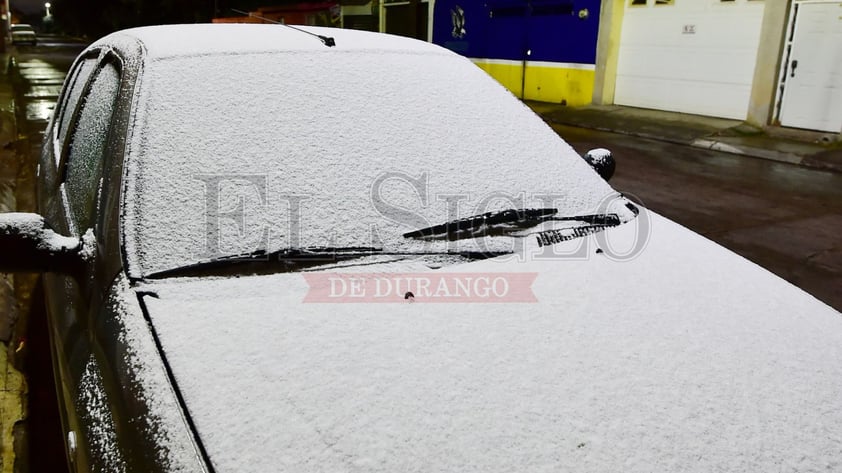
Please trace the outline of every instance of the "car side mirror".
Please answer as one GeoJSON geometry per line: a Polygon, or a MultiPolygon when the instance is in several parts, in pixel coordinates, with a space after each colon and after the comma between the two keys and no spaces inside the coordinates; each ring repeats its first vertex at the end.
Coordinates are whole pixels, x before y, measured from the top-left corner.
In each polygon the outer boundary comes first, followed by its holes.
{"type": "Polygon", "coordinates": [[[0,213],[0,272],[56,272],[75,275],[84,263],[85,245],[81,239],[59,235],[51,229],[43,217],[33,213],[0,213]]]}
{"type": "Polygon", "coordinates": [[[583,158],[605,181],[608,181],[614,174],[616,166],[613,156],[610,150],[600,148],[589,150],[583,158]]]}

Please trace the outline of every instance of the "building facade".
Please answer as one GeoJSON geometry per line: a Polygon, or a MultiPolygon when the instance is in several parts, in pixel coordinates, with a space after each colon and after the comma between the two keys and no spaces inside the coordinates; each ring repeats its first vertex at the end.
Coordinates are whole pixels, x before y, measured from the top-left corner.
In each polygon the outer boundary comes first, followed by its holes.
{"type": "Polygon", "coordinates": [[[756,126],[773,125],[819,131],[839,136],[842,132],[842,0],[603,0],[593,102],[597,104],[617,104],[745,120],[756,126]]]}
{"type": "Polygon", "coordinates": [[[573,106],[591,104],[596,66],[596,48],[599,29],[600,0],[492,0],[488,1],[436,0],[432,15],[431,41],[468,57],[519,97],[526,99],[560,103],[573,106]]]}
{"type": "MultiPolygon", "coordinates": [[[[417,35],[468,57],[521,98],[572,105],[613,104],[742,120],[759,127],[771,125],[826,132],[838,139],[842,133],[842,0],[486,0],[431,0],[415,4],[429,15],[428,36],[417,35]]],[[[380,31],[390,32],[387,18],[380,31]]]]}
{"type": "MultiPolygon", "coordinates": [[[[569,105],[612,104],[744,120],[758,127],[771,125],[819,131],[839,139],[842,135],[842,0],[340,0],[332,2],[287,2],[281,7],[264,7],[254,15],[277,21],[374,30],[431,41],[467,57],[521,98],[569,105]]],[[[242,17],[214,21],[244,21],[242,17]]]]}

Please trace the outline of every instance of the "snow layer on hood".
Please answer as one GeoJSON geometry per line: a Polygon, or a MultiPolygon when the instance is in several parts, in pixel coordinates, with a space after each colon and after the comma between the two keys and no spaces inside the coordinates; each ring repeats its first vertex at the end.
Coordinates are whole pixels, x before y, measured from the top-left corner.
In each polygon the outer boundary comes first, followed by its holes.
{"type": "Polygon", "coordinates": [[[616,194],[577,154],[525,106],[467,59],[428,45],[396,51],[319,48],[307,51],[178,57],[149,61],[142,76],[138,121],[132,132],[127,196],[126,242],[133,276],[185,265],[219,254],[237,254],[263,248],[377,246],[393,250],[409,250],[422,244],[403,238],[401,233],[492,210],[549,206],[539,196],[556,194],[560,216],[593,212],[606,196],[616,194]],[[449,213],[444,195],[463,194],[458,213],[449,213]],[[389,208],[379,211],[371,201],[374,192],[389,208]],[[513,203],[493,196],[523,195],[525,200],[513,203]],[[426,180],[426,187],[411,185],[409,179],[426,180]],[[292,210],[300,200],[301,220],[292,210]]]}
{"type": "Polygon", "coordinates": [[[840,471],[842,458],[842,315],[750,262],[661,217],[652,216],[649,244],[636,258],[622,262],[594,252],[609,243],[623,249],[641,235],[633,221],[599,235],[555,245],[558,253],[576,254],[577,245],[587,244],[587,259],[483,261],[440,271],[539,272],[533,287],[539,304],[301,304],[307,287],[301,274],[225,279],[166,279],[143,287],[159,296],[148,300],[151,317],[216,472],[310,471],[443,472],[464,471],[641,472],[664,471],[840,471]]]}
{"type": "MultiPolygon", "coordinates": [[[[117,277],[108,300],[109,313],[115,315],[104,323],[117,334],[113,369],[118,373],[123,389],[122,394],[130,398],[126,404],[130,418],[122,421],[139,431],[137,438],[151,441],[153,445],[145,444],[132,445],[131,448],[139,448],[154,464],[163,465],[166,471],[185,473],[204,470],[190,431],[185,421],[149,327],[136,300],[137,296],[124,277],[117,277]]],[[[95,416],[99,406],[89,401],[87,408],[95,416]]],[[[99,439],[100,443],[108,444],[110,439],[99,439]]]]}

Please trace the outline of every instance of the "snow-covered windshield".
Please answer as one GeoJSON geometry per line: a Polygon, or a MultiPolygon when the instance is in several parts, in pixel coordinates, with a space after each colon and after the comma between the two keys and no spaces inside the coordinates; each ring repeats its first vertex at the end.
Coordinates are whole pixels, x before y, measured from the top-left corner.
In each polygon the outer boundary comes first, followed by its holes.
{"type": "Polygon", "coordinates": [[[523,104],[466,59],[445,51],[343,51],[341,45],[316,51],[211,55],[162,58],[147,64],[143,74],[129,160],[125,230],[130,269],[135,276],[166,270],[224,255],[285,248],[340,247],[373,247],[399,252],[430,244],[401,236],[406,232],[485,212],[513,208],[546,208],[549,201],[563,216],[593,212],[606,197],[616,193],[523,104]]]}

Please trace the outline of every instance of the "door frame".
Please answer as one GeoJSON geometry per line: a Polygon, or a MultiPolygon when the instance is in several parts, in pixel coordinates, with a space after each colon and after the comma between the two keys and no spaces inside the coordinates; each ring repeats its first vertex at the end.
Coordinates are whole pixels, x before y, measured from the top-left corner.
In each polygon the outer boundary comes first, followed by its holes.
{"type": "MultiPolygon", "coordinates": [[[[380,0],[379,5],[379,32],[384,33],[386,32],[386,9],[391,6],[400,6],[412,3],[410,0],[380,0]]],[[[427,5],[427,10],[428,16],[426,28],[427,30],[427,40],[425,41],[432,43],[433,33],[433,17],[435,4],[435,0],[417,0],[419,3],[427,5]]]]}

